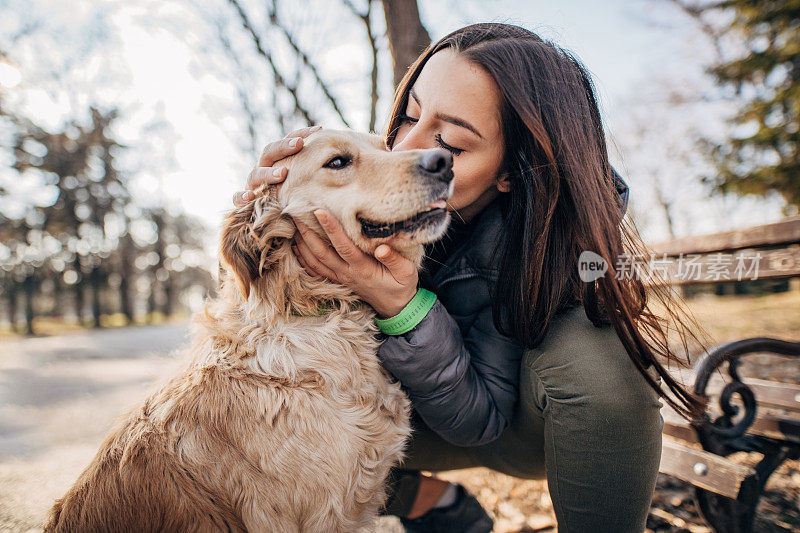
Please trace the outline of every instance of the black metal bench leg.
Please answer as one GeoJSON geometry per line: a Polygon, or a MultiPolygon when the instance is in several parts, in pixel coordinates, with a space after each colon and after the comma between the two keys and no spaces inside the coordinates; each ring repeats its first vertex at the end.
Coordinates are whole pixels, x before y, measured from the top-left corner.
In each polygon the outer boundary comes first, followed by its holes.
{"type": "Polygon", "coordinates": [[[766,338],[753,338],[722,345],[704,355],[696,366],[695,393],[704,397],[710,377],[723,363],[728,362],[728,373],[732,381],[726,384],[719,397],[719,405],[723,415],[712,421],[707,415],[693,424],[704,450],[725,457],[737,452],[756,452],[762,454],[762,459],[754,468],[755,474],[744,480],[740,487],[738,498],[734,500],[699,488],[695,488],[696,503],[704,519],[717,533],[749,533],[753,527],[757,507],[767,481],[772,474],[785,460],[796,458],[800,453],[799,445],[747,433],[750,427],[756,419],[757,405],[755,394],[740,378],[738,370],[740,356],[761,352],[766,352],[800,357],[800,343],[766,338]],[[743,406],[743,411],[730,402],[737,395],[743,406]]]}

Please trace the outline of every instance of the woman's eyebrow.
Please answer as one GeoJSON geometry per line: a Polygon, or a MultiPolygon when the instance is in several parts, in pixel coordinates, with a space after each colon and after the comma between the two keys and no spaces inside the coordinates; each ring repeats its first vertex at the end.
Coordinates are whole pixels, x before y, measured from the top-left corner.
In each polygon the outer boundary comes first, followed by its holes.
{"type": "MultiPolygon", "coordinates": [[[[450,115],[439,113],[437,112],[434,116],[438,119],[466,129],[477,135],[481,140],[484,137],[469,123],[457,117],[450,115]]],[[[410,91],[410,95],[419,106],[422,107],[418,96],[412,88],[410,91]]]]}

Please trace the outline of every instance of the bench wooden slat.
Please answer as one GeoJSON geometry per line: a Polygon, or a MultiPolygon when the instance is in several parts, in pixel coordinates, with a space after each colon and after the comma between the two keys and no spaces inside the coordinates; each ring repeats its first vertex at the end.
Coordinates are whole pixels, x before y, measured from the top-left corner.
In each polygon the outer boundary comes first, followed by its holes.
{"type": "MultiPolygon", "coordinates": [[[[790,245],[785,248],[765,250],[749,250],[733,253],[724,252],[701,254],[689,262],[689,258],[684,256],[683,262],[676,257],[668,256],[665,263],[663,256],[655,256],[652,260],[653,270],[658,273],[661,279],[647,277],[647,283],[664,283],[677,286],[685,284],[706,283],[719,283],[737,281],[746,281],[754,279],[779,279],[800,276],[800,246],[790,245]]],[[[649,259],[644,257],[644,263],[649,263],[649,259]]]]}
{"type": "Polygon", "coordinates": [[[760,413],[748,431],[750,433],[775,439],[787,441],[796,444],[800,444],[800,420],[769,413],[760,413]]]}
{"type": "Polygon", "coordinates": [[[724,251],[761,246],[772,246],[787,243],[800,243],[800,216],[793,216],[772,224],[758,226],[740,230],[735,230],[708,235],[687,237],[651,245],[652,249],[658,253],[666,253],[670,255],[724,251]]]}
{"type": "Polygon", "coordinates": [[[673,417],[664,415],[664,426],[662,432],[662,434],[690,443],[698,443],[699,441],[695,430],[683,419],[677,416],[673,417]]]}
{"type": "Polygon", "coordinates": [[[754,392],[759,407],[771,407],[800,412],[800,386],[786,383],[780,383],[764,380],[749,378],[744,378],[743,382],[749,386],[754,392]]]}
{"type": "Polygon", "coordinates": [[[753,468],[741,465],[716,455],[703,451],[694,449],[669,439],[664,439],[660,467],[660,472],[677,478],[701,488],[732,499],[737,499],[745,482],[754,479],[756,474],[753,468]]]}
{"type": "MultiPolygon", "coordinates": [[[[800,419],[759,411],[756,419],[749,429],[748,433],[793,443],[800,444],[800,419]]],[[[691,443],[699,443],[695,430],[681,417],[666,406],[662,411],[664,422],[663,434],[691,443]]]]}

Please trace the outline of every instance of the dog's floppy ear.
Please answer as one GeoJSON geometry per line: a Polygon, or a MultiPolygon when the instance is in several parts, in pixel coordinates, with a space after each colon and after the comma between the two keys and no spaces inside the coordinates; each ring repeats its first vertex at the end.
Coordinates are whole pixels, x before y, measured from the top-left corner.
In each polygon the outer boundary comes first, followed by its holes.
{"type": "Polygon", "coordinates": [[[283,215],[282,208],[278,203],[276,187],[256,191],[256,198],[245,206],[231,212],[226,218],[221,237],[220,250],[221,258],[235,278],[239,289],[245,301],[249,296],[253,282],[263,276],[266,272],[280,257],[281,245],[294,235],[294,226],[287,215],[283,215]]]}
{"type": "Polygon", "coordinates": [[[222,235],[220,246],[221,259],[227,266],[234,277],[241,293],[245,300],[249,297],[251,284],[258,276],[258,263],[251,226],[245,221],[240,220],[238,213],[234,212],[228,216],[222,235]]]}

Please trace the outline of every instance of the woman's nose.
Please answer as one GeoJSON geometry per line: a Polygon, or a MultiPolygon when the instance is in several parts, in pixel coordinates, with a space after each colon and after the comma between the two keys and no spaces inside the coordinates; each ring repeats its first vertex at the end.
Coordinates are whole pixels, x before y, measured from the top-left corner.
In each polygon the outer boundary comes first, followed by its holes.
{"type": "Polygon", "coordinates": [[[403,133],[402,138],[399,133],[391,150],[400,150],[423,149],[431,148],[435,146],[431,139],[433,139],[432,135],[427,138],[421,128],[414,126],[401,133],[403,133]]]}

